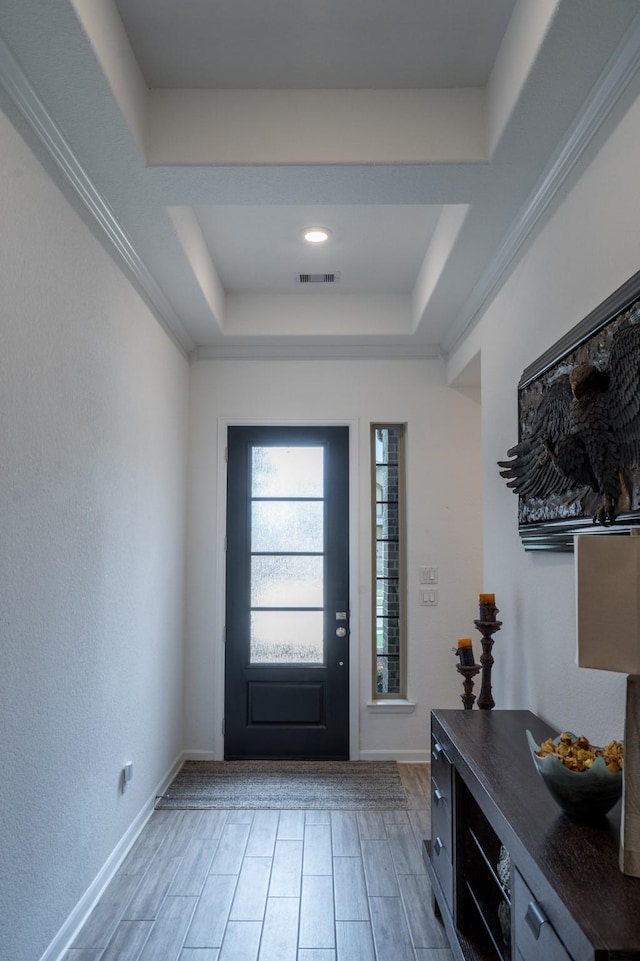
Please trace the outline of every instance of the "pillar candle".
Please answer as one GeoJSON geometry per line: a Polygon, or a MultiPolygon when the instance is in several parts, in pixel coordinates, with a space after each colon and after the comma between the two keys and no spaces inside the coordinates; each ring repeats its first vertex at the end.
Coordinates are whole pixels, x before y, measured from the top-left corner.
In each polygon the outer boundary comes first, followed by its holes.
{"type": "Polygon", "coordinates": [[[493,621],[497,612],[494,593],[479,593],[479,621],[493,621]]]}
{"type": "Polygon", "coordinates": [[[459,657],[460,663],[463,666],[473,666],[475,663],[471,638],[460,638],[457,643],[457,653],[459,657]]]}

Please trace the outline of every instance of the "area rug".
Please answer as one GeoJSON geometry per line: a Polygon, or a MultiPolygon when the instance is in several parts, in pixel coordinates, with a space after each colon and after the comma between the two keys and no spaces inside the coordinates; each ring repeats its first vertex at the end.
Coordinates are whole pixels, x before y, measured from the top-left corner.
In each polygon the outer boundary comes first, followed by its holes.
{"type": "Polygon", "coordinates": [[[294,809],[407,810],[408,802],[396,762],[264,761],[187,761],[162,797],[158,797],[157,809],[259,809],[290,810],[294,809]]]}

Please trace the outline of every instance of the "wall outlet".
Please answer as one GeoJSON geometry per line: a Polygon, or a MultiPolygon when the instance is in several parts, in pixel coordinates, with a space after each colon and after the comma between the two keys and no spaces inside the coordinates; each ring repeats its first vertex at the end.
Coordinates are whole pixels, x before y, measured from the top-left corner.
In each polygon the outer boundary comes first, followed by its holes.
{"type": "Polygon", "coordinates": [[[125,792],[127,785],[132,779],[133,775],[133,766],[132,762],[126,762],[121,770],[120,779],[120,783],[121,793],[125,792]]]}

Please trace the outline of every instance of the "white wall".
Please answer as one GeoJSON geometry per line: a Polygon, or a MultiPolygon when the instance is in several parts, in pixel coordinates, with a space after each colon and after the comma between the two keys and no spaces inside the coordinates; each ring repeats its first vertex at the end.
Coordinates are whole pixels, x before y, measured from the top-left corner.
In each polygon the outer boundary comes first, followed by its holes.
{"type": "Polygon", "coordinates": [[[0,581],[2,588],[0,643],[0,957],[14,961],[35,961],[44,953],[182,749],[182,648],[186,430],[188,367],[127,281],[55,187],[7,121],[0,114],[0,289],[3,295],[0,316],[0,581]],[[119,793],[119,774],[124,761],[134,761],[134,778],[124,796],[119,793]]]}
{"type": "Polygon", "coordinates": [[[352,666],[361,683],[353,693],[353,710],[361,731],[352,756],[427,757],[429,710],[436,706],[456,706],[461,687],[451,649],[457,637],[471,633],[481,582],[479,397],[446,388],[439,360],[226,361],[200,360],[193,365],[191,375],[189,525],[189,591],[187,609],[186,694],[188,709],[185,746],[194,756],[221,755],[222,682],[223,654],[221,632],[224,621],[224,466],[222,454],[227,423],[349,423],[352,428],[352,647],[352,666]],[[371,696],[371,573],[369,424],[378,421],[408,423],[409,695],[418,703],[414,714],[373,717],[365,707],[371,696]],[[418,606],[418,566],[431,565],[440,567],[439,606],[431,609],[418,606]]]}
{"type": "MultiPolygon", "coordinates": [[[[624,705],[624,677],[575,667],[574,556],[523,552],[517,533],[516,499],[499,476],[496,463],[517,440],[517,384],[522,370],[639,269],[640,259],[638,172],[640,168],[640,102],[635,103],[534,243],[470,339],[482,349],[483,419],[484,536],[485,582],[495,591],[504,626],[494,648],[498,706],[529,707],[560,728],[571,729],[599,741],[621,736],[624,705]]],[[[468,352],[469,344],[461,346],[460,353],[468,352]]]]}

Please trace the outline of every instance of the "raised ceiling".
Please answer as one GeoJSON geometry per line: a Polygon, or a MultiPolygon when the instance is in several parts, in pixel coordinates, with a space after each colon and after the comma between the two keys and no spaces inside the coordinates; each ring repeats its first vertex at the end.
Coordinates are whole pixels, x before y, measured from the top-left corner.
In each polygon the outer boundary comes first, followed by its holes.
{"type": "Polygon", "coordinates": [[[482,4],[461,0],[333,0],[245,0],[189,0],[188,4],[165,0],[116,0],[116,4],[148,88],[260,89],[404,89],[480,87],[486,85],[516,0],[483,0],[482,4]]]}
{"type": "Polygon", "coordinates": [[[0,79],[3,105],[124,266],[168,331],[184,350],[201,356],[424,355],[451,351],[469,331],[514,264],[541,219],[552,208],[639,85],[640,5],[636,0],[289,0],[58,0],[4,0],[0,8],[0,79]],[[303,227],[324,224],[332,233],[324,248],[310,248],[300,239],[303,227]],[[300,284],[300,273],[336,275],[334,284],[300,284]]]}

